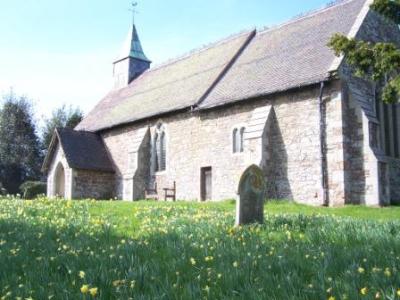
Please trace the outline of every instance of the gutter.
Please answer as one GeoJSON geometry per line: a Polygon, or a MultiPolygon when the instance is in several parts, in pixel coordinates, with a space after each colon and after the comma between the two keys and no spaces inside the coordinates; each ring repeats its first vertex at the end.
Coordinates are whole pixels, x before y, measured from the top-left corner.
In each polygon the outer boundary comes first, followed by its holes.
{"type": "Polygon", "coordinates": [[[325,103],[323,99],[325,84],[324,80],[320,84],[320,92],[318,100],[319,104],[319,118],[320,150],[321,172],[321,184],[323,192],[323,206],[329,206],[329,191],[328,180],[327,157],[326,133],[326,108],[325,103]]]}

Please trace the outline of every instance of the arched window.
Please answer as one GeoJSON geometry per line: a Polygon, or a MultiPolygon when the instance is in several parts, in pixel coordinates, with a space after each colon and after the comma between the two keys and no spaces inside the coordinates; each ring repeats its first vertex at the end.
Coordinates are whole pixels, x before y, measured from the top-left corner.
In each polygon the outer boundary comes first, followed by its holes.
{"type": "Polygon", "coordinates": [[[245,127],[242,127],[238,128],[234,128],[232,134],[233,153],[240,153],[244,152],[244,137],[245,127]]]}
{"type": "Polygon", "coordinates": [[[164,126],[160,124],[160,125],[157,126],[155,137],[155,168],[156,172],[166,171],[166,135],[164,126]]]}

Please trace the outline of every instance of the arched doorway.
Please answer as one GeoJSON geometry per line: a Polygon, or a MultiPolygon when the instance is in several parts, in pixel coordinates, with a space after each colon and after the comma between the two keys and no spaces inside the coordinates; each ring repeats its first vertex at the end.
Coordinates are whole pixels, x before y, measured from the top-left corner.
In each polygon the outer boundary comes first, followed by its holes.
{"type": "Polygon", "coordinates": [[[55,186],[54,191],[55,196],[65,198],[65,173],[63,165],[60,162],[56,168],[54,182],[55,186]]]}

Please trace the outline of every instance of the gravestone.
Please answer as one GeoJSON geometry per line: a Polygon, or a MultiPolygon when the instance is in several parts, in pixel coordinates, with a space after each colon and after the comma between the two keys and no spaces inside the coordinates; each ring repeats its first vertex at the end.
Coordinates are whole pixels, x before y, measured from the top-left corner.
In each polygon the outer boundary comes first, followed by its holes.
{"type": "Polygon", "coordinates": [[[236,226],[257,223],[263,223],[264,219],[264,203],[266,195],[266,186],[265,179],[264,175],[262,171],[259,167],[254,165],[249,166],[242,175],[240,180],[238,189],[239,199],[236,205],[236,226]]]}

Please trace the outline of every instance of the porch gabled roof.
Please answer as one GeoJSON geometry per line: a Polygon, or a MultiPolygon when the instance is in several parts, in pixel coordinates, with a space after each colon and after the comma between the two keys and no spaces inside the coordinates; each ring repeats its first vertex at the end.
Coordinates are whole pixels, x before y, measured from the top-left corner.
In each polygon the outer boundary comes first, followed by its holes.
{"type": "Polygon", "coordinates": [[[57,148],[58,142],[64,153],[69,166],[70,168],[77,169],[98,171],[109,172],[114,172],[113,164],[110,159],[105,146],[100,136],[95,133],[84,131],[77,131],[65,128],[57,128],[54,133],[45,159],[42,168],[43,173],[47,173],[50,167],[57,148]]]}

